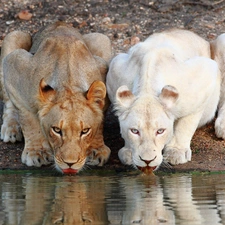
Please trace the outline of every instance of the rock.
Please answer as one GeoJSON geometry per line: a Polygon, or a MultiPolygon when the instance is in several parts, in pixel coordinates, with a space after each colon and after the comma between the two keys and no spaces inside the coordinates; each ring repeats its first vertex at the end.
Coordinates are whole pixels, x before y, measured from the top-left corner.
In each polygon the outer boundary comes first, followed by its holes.
{"type": "Polygon", "coordinates": [[[32,17],[33,16],[32,13],[31,13],[27,10],[23,10],[21,11],[17,14],[17,17],[22,20],[30,20],[32,17]]]}

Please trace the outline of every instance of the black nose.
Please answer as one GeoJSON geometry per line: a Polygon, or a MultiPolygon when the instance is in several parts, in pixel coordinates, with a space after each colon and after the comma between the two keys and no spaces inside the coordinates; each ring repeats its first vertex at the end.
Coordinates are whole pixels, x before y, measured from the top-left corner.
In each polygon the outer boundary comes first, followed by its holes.
{"type": "Polygon", "coordinates": [[[156,156],[151,160],[145,160],[140,157],[142,156],[139,156],[140,160],[146,163],[147,166],[153,161],[155,160],[157,156],[156,156]]]}
{"type": "Polygon", "coordinates": [[[72,162],[68,162],[63,160],[63,162],[69,166],[70,168],[79,161],[79,159],[76,161],[72,162]]]}
{"type": "Polygon", "coordinates": [[[75,163],[65,163],[70,167],[72,167],[74,164],[75,163]]]}

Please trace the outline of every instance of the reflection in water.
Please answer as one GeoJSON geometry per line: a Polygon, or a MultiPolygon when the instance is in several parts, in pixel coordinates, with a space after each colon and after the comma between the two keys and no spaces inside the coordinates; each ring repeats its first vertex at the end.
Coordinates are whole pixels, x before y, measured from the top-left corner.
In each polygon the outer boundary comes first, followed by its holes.
{"type": "Polygon", "coordinates": [[[57,177],[45,175],[40,175],[28,174],[24,175],[18,174],[10,174],[8,175],[0,174],[0,225],[42,225],[63,224],[68,225],[91,224],[102,225],[111,224],[115,225],[124,224],[134,224],[149,225],[164,224],[168,225],[172,224],[189,225],[210,225],[225,224],[225,174],[209,175],[168,175],[149,178],[145,176],[86,176],[82,175],[78,176],[67,176],[57,177]]]}

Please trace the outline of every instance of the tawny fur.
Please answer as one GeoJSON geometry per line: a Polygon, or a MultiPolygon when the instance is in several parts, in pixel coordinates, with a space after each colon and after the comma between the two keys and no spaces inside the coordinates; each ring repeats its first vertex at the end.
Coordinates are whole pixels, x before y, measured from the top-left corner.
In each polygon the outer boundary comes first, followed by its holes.
{"type": "Polygon", "coordinates": [[[54,160],[57,168],[61,171],[72,169],[77,172],[81,170],[86,162],[92,165],[103,165],[108,159],[110,154],[110,150],[104,143],[102,133],[103,114],[105,107],[106,92],[105,81],[105,77],[108,67],[108,62],[111,56],[111,45],[109,40],[105,35],[96,33],[82,36],[76,29],[62,22],[56,22],[36,34],[32,42],[30,35],[20,31],[16,31],[9,34],[3,42],[3,49],[1,58],[2,62],[1,75],[2,94],[5,105],[1,135],[2,140],[6,142],[11,141],[11,142],[20,141],[23,133],[25,141],[25,146],[22,155],[22,162],[29,166],[39,166],[47,164],[54,160]]]}

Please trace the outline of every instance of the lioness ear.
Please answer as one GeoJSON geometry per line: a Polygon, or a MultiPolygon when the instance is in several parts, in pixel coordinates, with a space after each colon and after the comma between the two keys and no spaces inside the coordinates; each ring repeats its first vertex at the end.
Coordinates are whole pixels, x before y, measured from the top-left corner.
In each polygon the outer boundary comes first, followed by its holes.
{"type": "Polygon", "coordinates": [[[39,96],[38,96],[40,101],[43,103],[45,103],[45,102],[53,100],[54,96],[55,98],[56,91],[49,85],[44,81],[44,78],[42,78],[39,84],[39,96]]]}
{"type": "Polygon", "coordinates": [[[105,105],[106,89],[105,84],[101,81],[94,81],[91,85],[87,93],[87,98],[90,103],[92,103],[94,102],[98,104],[101,109],[103,109],[104,105],[105,105]]]}
{"type": "Polygon", "coordinates": [[[159,98],[162,104],[166,106],[167,109],[170,109],[174,105],[177,100],[179,96],[179,94],[176,88],[170,85],[165,85],[167,86],[164,86],[159,96],[159,98]]]}
{"type": "Polygon", "coordinates": [[[120,114],[124,112],[124,110],[125,110],[130,107],[130,105],[134,102],[135,98],[135,97],[126,85],[123,85],[117,89],[115,103],[115,109],[117,112],[118,117],[119,115],[120,114]]]}

